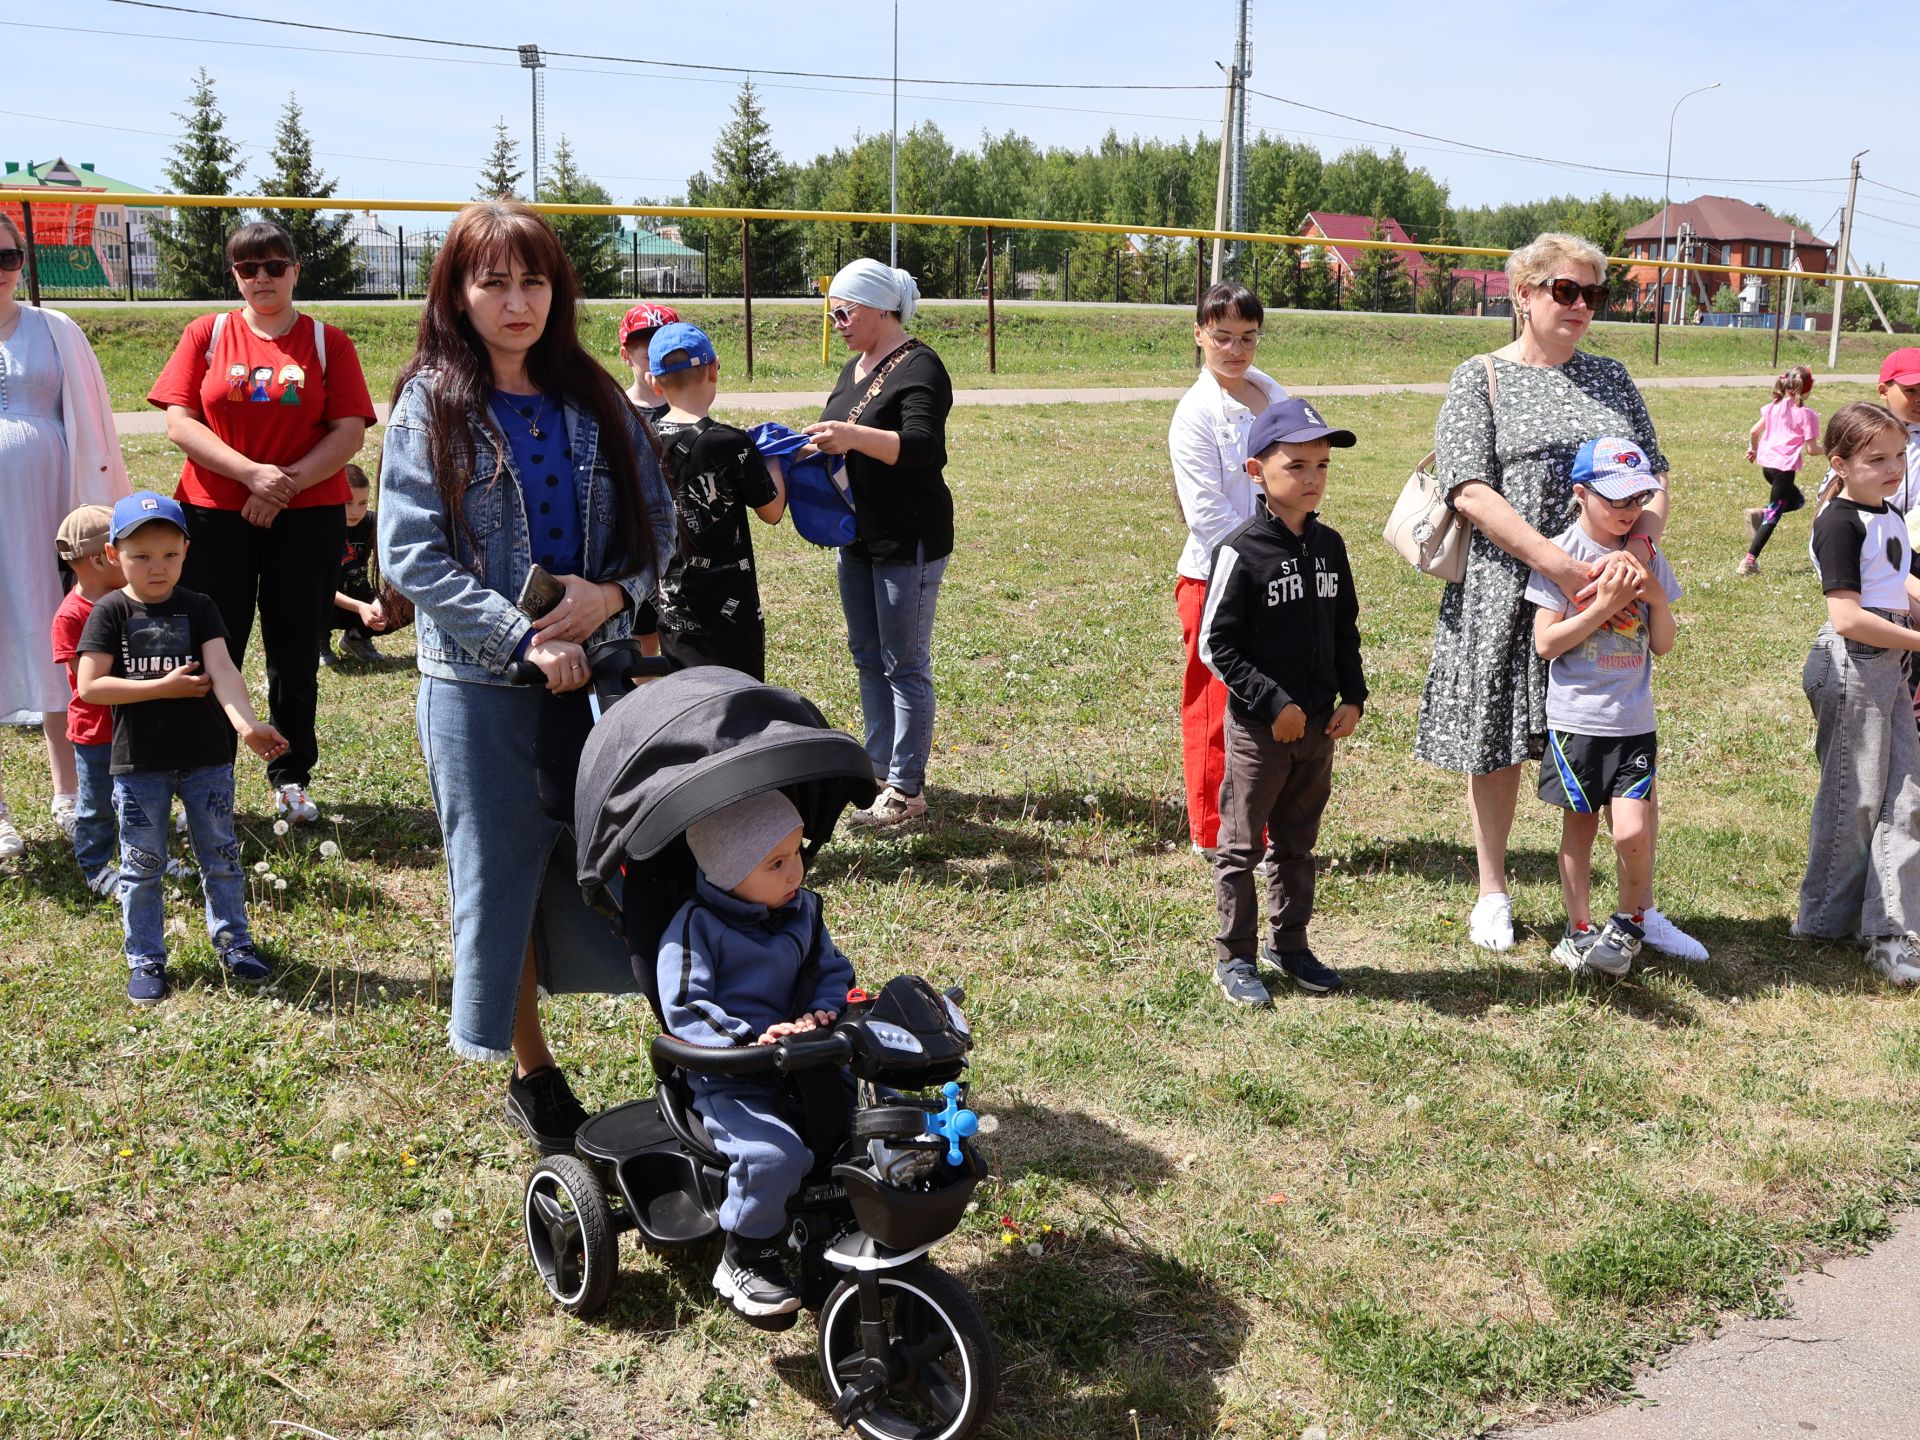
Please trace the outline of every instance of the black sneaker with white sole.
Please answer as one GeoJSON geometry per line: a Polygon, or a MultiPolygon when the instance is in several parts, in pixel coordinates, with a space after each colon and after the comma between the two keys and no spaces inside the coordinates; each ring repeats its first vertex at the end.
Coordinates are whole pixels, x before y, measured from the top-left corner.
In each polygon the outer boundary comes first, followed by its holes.
{"type": "Polygon", "coordinates": [[[754,1241],[728,1233],[720,1262],[713,1279],[714,1288],[742,1314],[753,1318],[780,1315],[798,1310],[803,1301],[793,1288],[786,1269],[783,1244],[777,1239],[754,1241]]]}
{"type": "Polygon", "coordinates": [[[505,1117],[542,1155],[571,1154],[576,1133],[589,1116],[571,1090],[564,1075],[557,1066],[547,1065],[522,1077],[517,1074],[510,1078],[505,1106],[505,1117]]]}

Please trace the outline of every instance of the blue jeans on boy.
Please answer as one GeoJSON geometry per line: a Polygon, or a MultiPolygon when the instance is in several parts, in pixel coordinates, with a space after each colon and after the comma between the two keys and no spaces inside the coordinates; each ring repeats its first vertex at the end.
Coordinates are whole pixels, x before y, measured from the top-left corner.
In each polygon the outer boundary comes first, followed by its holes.
{"type": "Polygon", "coordinates": [[[165,963],[167,955],[164,927],[164,887],[172,801],[177,794],[186,813],[193,852],[201,872],[208,934],[218,952],[251,943],[245,904],[245,885],[233,823],[234,776],[231,764],[180,771],[143,771],[113,776],[113,799],[119,825],[121,848],[120,896],[126,937],[125,950],[130,968],[165,963]]]}
{"type": "Polygon", "coordinates": [[[113,862],[118,847],[113,800],[113,778],[110,774],[111,741],[97,744],[74,746],[78,779],[76,806],[76,819],[73,841],[76,860],[84,877],[90,879],[113,862]]]}
{"type": "Polygon", "coordinates": [[[912,564],[878,565],[843,548],[839,553],[838,578],[850,649],[857,669],[867,751],[877,778],[910,796],[922,791],[934,728],[935,704],[930,648],[938,591],[950,556],[912,564]]]}

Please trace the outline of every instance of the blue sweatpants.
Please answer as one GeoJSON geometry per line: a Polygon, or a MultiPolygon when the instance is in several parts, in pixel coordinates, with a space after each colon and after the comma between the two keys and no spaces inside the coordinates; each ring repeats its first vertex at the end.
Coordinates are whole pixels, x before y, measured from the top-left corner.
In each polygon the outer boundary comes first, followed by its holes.
{"type": "Polygon", "coordinates": [[[787,1116],[797,1110],[786,1094],[770,1086],[733,1078],[690,1075],[695,1107],[717,1149],[728,1159],[727,1194],[718,1217],[722,1230],[749,1240],[764,1241],[780,1234],[787,1226],[787,1205],[812,1165],[812,1153],[787,1116]]]}

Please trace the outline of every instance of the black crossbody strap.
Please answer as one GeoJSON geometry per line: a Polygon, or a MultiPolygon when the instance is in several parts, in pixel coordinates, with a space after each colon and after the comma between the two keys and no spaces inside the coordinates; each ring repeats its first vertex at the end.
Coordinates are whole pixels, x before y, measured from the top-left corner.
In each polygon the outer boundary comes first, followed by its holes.
{"type": "Polygon", "coordinates": [[[916,338],[909,337],[878,368],[859,403],[849,412],[846,423],[857,424],[861,415],[868,406],[880,393],[888,376],[906,357],[923,344],[916,338]]]}

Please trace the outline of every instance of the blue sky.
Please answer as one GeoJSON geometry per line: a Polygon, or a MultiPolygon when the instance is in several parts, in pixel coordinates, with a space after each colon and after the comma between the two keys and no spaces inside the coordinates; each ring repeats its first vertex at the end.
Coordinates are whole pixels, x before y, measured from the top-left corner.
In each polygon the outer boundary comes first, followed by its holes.
{"type": "MultiPolygon", "coordinates": [[[[1870,57],[1915,55],[1920,21],[1896,6],[1685,3],[1659,31],[1576,4],[1480,5],[1467,21],[1427,2],[1379,0],[1353,12],[1254,0],[1252,88],[1360,118],[1568,162],[1654,173],[1622,176],[1470,153],[1255,97],[1250,123],[1335,153],[1356,144],[1400,145],[1469,205],[1608,188],[1658,194],[1671,104],[1683,91],[1719,79],[1722,89],[1688,99],[1678,112],[1674,198],[1719,192],[1798,212],[1833,241],[1849,155],[1867,148],[1862,174],[1911,195],[1862,183],[1855,256],[1920,278],[1920,156],[1897,138],[1912,127],[1920,101],[1895,67],[1876,74],[1870,57]]],[[[0,24],[9,77],[0,97],[0,157],[89,161],[121,180],[157,183],[195,66],[210,70],[231,128],[261,165],[286,93],[297,92],[324,164],[348,196],[466,198],[499,116],[525,144],[528,80],[511,57],[217,19],[221,0],[189,13],[70,0],[0,24]]],[[[753,67],[782,153],[802,159],[891,124],[888,84],[814,78],[822,73],[891,74],[892,5],[871,0],[714,0],[670,7],[567,7],[540,15],[496,0],[405,6],[343,0],[333,6],[281,13],[334,25],[597,54],[753,67]]],[[[1214,86],[1231,49],[1235,3],[975,3],[962,8],[910,0],[900,6],[900,73],[910,77],[1214,86]]],[[[583,167],[622,200],[679,194],[687,175],[704,166],[740,77],[555,57],[547,74],[547,133],[570,137],[583,167]]],[[[931,118],[960,145],[988,130],[1019,129],[1043,144],[1090,145],[1106,131],[1174,136],[1218,129],[1220,92],[959,91],[901,83],[900,127],[931,118]]],[[[274,13],[228,0],[231,15],[274,13]]]]}

